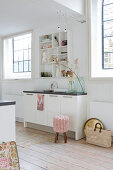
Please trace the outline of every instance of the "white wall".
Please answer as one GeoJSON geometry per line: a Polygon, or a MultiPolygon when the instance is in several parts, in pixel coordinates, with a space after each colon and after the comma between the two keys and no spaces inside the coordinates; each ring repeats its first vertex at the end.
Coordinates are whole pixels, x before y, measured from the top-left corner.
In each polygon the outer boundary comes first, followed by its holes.
{"type": "Polygon", "coordinates": [[[0,101],[2,98],[2,83],[0,81],[0,101]]]}
{"type": "MultiPolygon", "coordinates": [[[[102,101],[113,102],[113,82],[111,81],[89,81],[88,78],[88,54],[87,39],[86,28],[86,24],[74,23],[70,23],[70,28],[72,29],[73,37],[73,56],[79,58],[79,71],[80,75],[85,77],[86,81],[86,87],[88,95],[88,114],[89,112],[89,103],[92,101],[102,101]]],[[[34,32],[34,55],[35,63],[34,61],[35,68],[34,73],[34,78],[33,80],[19,81],[20,80],[14,81],[16,80],[2,82],[2,98],[5,99],[17,100],[17,106],[16,117],[21,118],[23,118],[23,90],[35,90],[49,88],[50,84],[53,80],[41,79],[38,78],[39,72],[39,55],[38,46],[39,46],[38,42],[38,38],[40,34],[45,34],[47,33],[56,32],[56,24],[55,26],[47,27],[49,28],[46,27],[41,30],[35,29],[34,32]]],[[[67,87],[67,82],[68,81],[64,80],[59,79],[61,80],[57,80],[59,87],[60,88],[67,87]]],[[[1,56],[0,59],[0,70],[2,67],[1,56]]],[[[0,54],[1,52],[2,47],[0,45],[0,54]]],[[[0,84],[0,91],[1,89],[1,82],[0,84]]],[[[1,76],[1,71],[0,74],[1,76]]]]}
{"type": "MultiPolygon", "coordinates": [[[[36,29],[33,30],[33,48],[34,66],[34,79],[32,80],[19,80],[3,81],[2,84],[2,98],[5,99],[15,100],[17,101],[16,116],[18,119],[22,120],[23,116],[23,90],[33,90],[44,89],[49,88],[51,83],[54,80],[48,79],[49,80],[41,79],[37,76],[39,76],[39,48],[38,50],[39,44],[39,35],[44,34],[55,32],[57,32],[57,26],[55,25],[51,26],[49,26],[44,28],[36,29]]],[[[80,69],[80,75],[86,77],[87,72],[86,71],[87,69],[85,68],[86,64],[86,42],[86,26],[85,24],[77,23],[73,23],[71,22],[69,27],[72,31],[73,37],[73,55],[74,57],[78,57],[80,62],[79,67],[83,69],[80,69]]],[[[67,84],[68,84],[67,80],[61,79],[57,80],[55,79],[58,83],[59,88],[67,88],[67,84]]],[[[2,64],[3,63],[0,63],[0,67],[2,64]]]]}
{"type": "MultiPolygon", "coordinates": [[[[86,81],[86,87],[88,95],[88,114],[89,112],[89,103],[92,101],[102,101],[113,102],[113,82],[105,80],[106,81],[89,81],[88,78],[88,48],[87,37],[86,24],[74,23],[70,23],[70,28],[72,29],[73,37],[73,56],[79,58],[79,71],[80,75],[85,77],[86,81]]],[[[17,100],[17,106],[16,117],[21,118],[23,118],[23,90],[33,90],[49,88],[50,84],[52,80],[39,79],[38,77],[39,71],[39,55],[38,46],[39,46],[38,42],[38,38],[40,34],[44,34],[54,32],[56,32],[56,25],[50,27],[45,26],[45,28],[35,29],[34,32],[34,55],[35,63],[34,61],[35,68],[34,72],[35,72],[33,80],[20,81],[18,80],[2,82],[2,98],[4,99],[8,99],[17,100]]],[[[67,81],[63,80],[57,80],[59,87],[67,87],[67,81]]],[[[0,68],[2,67],[1,56],[0,58],[0,68]]],[[[0,45],[0,54],[1,52],[2,47],[0,45]]]]}
{"type": "MultiPolygon", "coordinates": [[[[86,85],[88,101],[87,100],[88,106],[87,104],[88,112],[89,115],[89,103],[92,101],[98,101],[113,102],[113,81],[103,80],[105,81],[90,81],[88,78],[88,43],[87,39],[88,39],[86,27],[86,24],[74,23],[70,22],[69,24],[73,34],[73,56],[79,58],[79,71],[80,75],[85,77],[86,81],[86,85]]],[[[16,117],[21,119],[22,121],[23,115],[23,90],[33,90],[49,88],[50,84],[52,80],[39,79],[38,77],[39,73],[39,56],[38,45],[39,47],[38,41],[39,35],[53,32],[57,32],[56,27],[56,25],[50,26],[49,27],[49,23],[44,27],[46,28],[40,28],[34,29],[34,55],[33,55],[35,60],[34,63],[35,68],[34,73],[34,78],[33,80],[19,81],[20,80],[14,81],[8,81],[0,82],[0,99],[1,97],[1,89],[2,91],[2,97],[3,99],[7,99],[16,100],[17,104],[16,117]]],[[[2,75],[2,47],[1,38],[0,40],[0,79],[2,75]]],[[[60,88],[61,87],[63,88],[67,87],[67,81],[63,80],[57,80],[59,87],[60,88]]],[[[78,0],[76,1],[79,2],[78,0]]]]}
{"type": "Polygon", "coordinates": [[[84,6],[84,0],[54,0],[59,3],[60,3],[60,4],[65,6],[73,10],[74,11],[75,11],[82,15],[85,15],[84,6]]]}
{"type": "Polygon", "coordinates": [[[2,75],[2,39],[0,37],[0,100],[2,96],[2,85],[1,81],[2,75]]]}

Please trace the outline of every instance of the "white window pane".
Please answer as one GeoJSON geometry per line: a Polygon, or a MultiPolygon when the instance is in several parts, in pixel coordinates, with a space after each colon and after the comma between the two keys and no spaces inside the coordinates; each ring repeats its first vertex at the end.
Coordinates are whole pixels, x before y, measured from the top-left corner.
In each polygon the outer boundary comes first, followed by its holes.
{"type": "Polygon", "coordinates": [[[104,0],[104,4],[107,5],[105,4],[113,3],[113,0],[104,0]]]}
{"type": "Polygon", "coordinates": [[[104,68],[113,68],[113,53],[106,53],[104,57],[104,68]],[[106,56],[106,57],[105,58],[105,56],[106,56]]]}
{"type": "Polygon", "coordinates": [[[18,41],[18,50],[22,50],[23,48],[23,39],[22,39],[18,41]]]}
{"type": "Polygon", "coordinates": [[[29,70],[28,65],[28,61],[24,61],[24,72],[30,71],[29,70]]]}
{"type": "Polygon", "coordinates": [[[29,50],[29,60],[31,60],[31,50],[29,50]]]}
{"type": "Polygon", "coordinates": [[[113,37],[106,37],[108,38],[104,38],[104,52],[113,52],[113,37]]]}
{"type": "Polygon", "coordinates": [[[23,62],[19,62],[19,72],[23,72],[23,62]]]}
{"type": "Polygon", "coordinates": [[[15,62],[14,65],[14,72],[18,72],[18,62],[15,62]]]}
{"type": "Polygon", "coordinates": [[[28,38],[24,38],[26,39],[23,39],[23,44],[24,42],[23,46],[24,44],[24,49],[28,49],[28,38]]]}
{"type": "Polygon", "coordinates": [[[18,52],[19,61],[22,61],[23,59],[23,50],[18,52]]]}
{"type": "Polygon", "coordinates": [[[31,48],[31,38],[28,38],[28,48],[31,48]]]}
{"type": "Polygon", "coordinates": [[[104,61],[107,65],[108,61],[108,58],[104,58],[104,61]]]}
{"type": "Polygon", "coordinates": [[[14,61],[18,61],[18,52],[14,52],[14,61]]]}
{"type": "Polygon", "coordinates": [[[29,61],[29,71],[31,71],[31,61],[29,61]]]}
{"type": "Polygon", "coordinates": [[[113,13],[113,4],[108,5],[104,6],[104,20],[107,20],[110,19],[108,20],[112,19],[113,13]]]}
{"type": "Polygon", "coordinates": [[[31,39],[32,35],[31,33],[27,33],[22,35],[13,36],[9,38],[5,38],[3,41],[4,45],[3,47],[4,61],[4,76],[5,80],[7,78],[11,79],[16,78],[26,78],[31,77],[31,73],[28,72],[30,68],[30,65],[29,60],[31,60],[31,57],[29,57],[31,52],[31,39]],[[25,54],[24,51],[24,46],[26,49],[25,54]],[[25,65],[24,62],[24,54],[25,56],[25,65]],[[25,74],[24,71],[24,65],[25,67],[25,74]]]}
{"type": "Polygon", "coordinates": [[[17,51],[18,49],[18,45],[19,47],[18,41],[14,41],[14,51],[17,51]]]}
{"type": "Polygon", "coordinates": [[[27,33],[29,34],[25,34],[23,37],[24,39],[29,38],[31,37],[31,33],[27,33]]]}
{"type": "Polygon", "coordinates": [[[14,40],[17,41],[23,38],[23,36],[21,35],[14,37],[14,40]]]}
{"type": "Polygon", "coordinates": [[[103,39],[104,41],[104,49],[103,47],[104,55],[103,57],[104,61],[104,68],[113,68],[113,0],[104,0],[103,13],[103,25],[104,33],[103,31],[104,35],[103,39]]]}
{"type": "Polygon", "coordinates": [[[23,40],[17,40],[15,41],[14,42],[14,51],[18,50],[22,50],[23,48],[23,40]]]}
{"type": "Polygon", "coordinates": [[[24,50],[24,60],[28,60],[28,50],[24,50]]]}
{"type": "Polygon", "coordinates": [[[112,36],[113,34],[113,21],[107,21],[109,22],[104,22],[104,37],[108,36],[112,36]]]}

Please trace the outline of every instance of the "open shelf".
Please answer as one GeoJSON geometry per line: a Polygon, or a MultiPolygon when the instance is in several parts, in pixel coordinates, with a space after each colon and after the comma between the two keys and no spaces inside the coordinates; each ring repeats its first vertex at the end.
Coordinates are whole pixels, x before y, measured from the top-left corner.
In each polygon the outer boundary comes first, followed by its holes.
{"type": "Polygon", "coordinates": [[[64,78],[62,75],[62,72],[67,70],[67,67],[65,67],[62,66],[62,62],[63,63],[67,66],[68,64],[68,59],[69,55],[68,50],[68,37],[67,32],[58,32],[56,33],[45,35],[40,36],[39,40],[40,62],[40,77],[43,75],[49,75],[46,77],[42,77],[43,78],[59,78],[63,77],[64,78]],[[51,75],[53,77],[47,77],[51,75]]]}
{"type": "Polygon", "coordinates": [[[48,43],[52,43],[52,41],[47,41],[49,42],[39,42],[42,44],[48,43]]]}

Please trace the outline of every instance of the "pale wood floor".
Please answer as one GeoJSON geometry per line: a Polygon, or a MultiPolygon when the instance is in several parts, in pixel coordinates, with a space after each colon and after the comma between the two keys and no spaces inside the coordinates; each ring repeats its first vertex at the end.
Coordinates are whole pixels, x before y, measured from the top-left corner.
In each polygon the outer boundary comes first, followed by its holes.
{"type": "Polygon", "coordinates": [[[64,145],[63,140],[61,135],[59,142],[59,143],[55,144],[54,141],[54,134],[52,134],[28,128],[24,128],[22,123],[17,123],[16,125],[17,137],[17,144],[19,157],[21,168],[21,170],[113,170],[113,147],[108,149],[86,144],[85,140],[76,141],[68,138],[68,143],[64,145]]]}

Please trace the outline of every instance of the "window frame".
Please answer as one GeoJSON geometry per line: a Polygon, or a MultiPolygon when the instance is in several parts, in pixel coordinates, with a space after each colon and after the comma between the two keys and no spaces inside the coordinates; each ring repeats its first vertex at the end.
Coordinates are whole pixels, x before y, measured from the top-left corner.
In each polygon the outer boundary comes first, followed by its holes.
{"type": "Polygon", "coordinates": [[[103,22],[104,14],[104,10],[103,3],[104,5],[104,0],[102,0],[102,69],[107,69],[105,68],[104,67],[104,22],[103,24],[104,20],[103,22]]]}
{"type": "MultiPolygon", "coordinates": [[[[105,68],[104,64],[105,54],[105,53],[109,53],[109,54],[113,53],[113,52],[105,52],[104,49],[104,0],[102,0],[102,69],[108,70],[109,69],[113,69],[113,68],[105,68]]],[[[110,4],[106,4],[106,5],[110,5],[111,3],[110,4]]],[[[113,20],[113,19],[112,18],[112,20],[113,20]]]]}
{"type": "MultiPolygon", "coordinates": [[[[2,37],[2,55],[3,53],[2,57],[3,56],[2,60],[3,64],[2,71],[2,81],[10,81],[21,80],[19,81],[23,80],[21,81],[30,80],[34,79],[33,72],[34,74],[34,70],[33,67],[34,69],[33,65],[34,61],[33,54],[33,30],[28,30],[26,31],[25,31],[17,33],[12,34],[5,36],[2,37]],[[10,78],[5,78],[4,73],[4,69],[5,71],[4,66],[4,40],[7,39],[12,38],[23,35],[28,34],[26,33],[31,33],[31,72],[30,70],[31,74],[31,75],[30,79],[29,77],[25,78],[20,77],[22,78],[12,78],[14,77],[10,78]]],[[[13,73],[15,74],[19,74],[18,71],[17,73],[13,73]]],[[[23,72],[20,74],[25,73],[25,72],[24,72],[23,72]]],[[[26,73],[30,73],[28,72],[26,72],[26,73]]]]}
{"type": "MultiPolygon", "coordinates": [[[[15,61],[15,55],[14,57],[15,50],[15,46],[14,48],[15,44],[14,40],[15,42],[14,37],[12,37],[12,41],[13,51],[13,73],[20,73],[31,72],[29,69],[29,62],[31,62],[31,59],[28,58],[28,60],[25,60],[24,57],[24,51],[27,50],[28,52],[29,53],[29,49],[30,51],[32,47],[30,48],[24,49],[24,48],[21,50],[23,54],[23,60],[22,61],[15,61]],[[24,62],[27,61],[28,63],[28,71],[25,71],[24,66],[24,62]],[[19,71],[19,63],[22,62],[23,62],[23,71],[19,71]],[[18,71],[16,71],[18,72],[14,71],[14,64],[17,62],[18,64],[18,71]]],[[[28,33],[23,34],[25,35],[30,33],[31,35],[31,42],[32,40],[32,34],[30,32],[28,33]]],[[[17,35],[16,37],[17,37],[21,35],[17,35]]],[[[18,41],[17,39],[16,41],[18,41]]],[[[18,49],[17,51],[19,51],[18,49]]],[[[29,55],[29,54],[28,54],[28,55],[29,55]]]]}
{"type": "MultiPolygon", "coordinates": [[[[95,57],[95,56],[94,52],[93,54],[94,48],[92,45],[92,35],[95,35],[92,29],[93,28],[92,21],[93,21],[92,18],[92,10],[94,6],[92,6],[93,2],[96,2],[92,0],[86,0],[86,10],[87,8],[86,13],[87,25],[86,29],[87,27],[87,33],[88,37],[87,39],[88,49],[87,54],[88,52],[88,80],[91,81],[107,81],[112,82],[113,80],[113,69],[102,69],[102,62],[99,68],[101,69],[101,72],[94,72],[97,71],[93,69],[99,65],[97,64],[92,67],[92,63],[95,57]]],[[[96,55],[96,59],[97,58],[99,57],[100,59],[101,60],[102,60],[102,56],[103,55],[99,56],[96,55]]],[[[101,54],[102,54],[102,50],[101,49],[101,54]]]]}

